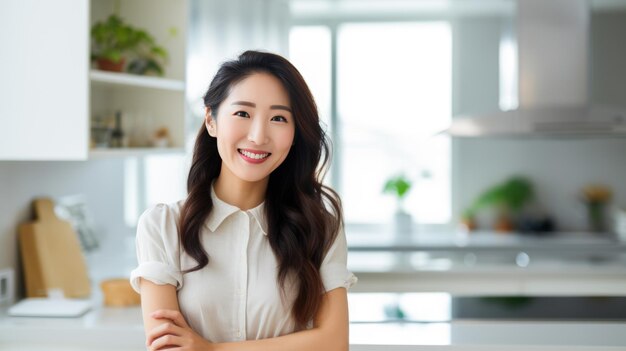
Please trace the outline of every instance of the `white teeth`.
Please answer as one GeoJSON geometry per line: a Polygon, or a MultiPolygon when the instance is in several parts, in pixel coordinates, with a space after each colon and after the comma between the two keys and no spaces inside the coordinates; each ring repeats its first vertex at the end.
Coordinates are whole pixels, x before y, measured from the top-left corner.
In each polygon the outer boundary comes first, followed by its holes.
{"type": "Polygon", "coordinates": [[[249,152],[244,150],[239,150],[240,152],[241,153],[247,157],[254,159],[261,159],[265,158],[269,156],[269,153],[258,154],[249,152]]]}

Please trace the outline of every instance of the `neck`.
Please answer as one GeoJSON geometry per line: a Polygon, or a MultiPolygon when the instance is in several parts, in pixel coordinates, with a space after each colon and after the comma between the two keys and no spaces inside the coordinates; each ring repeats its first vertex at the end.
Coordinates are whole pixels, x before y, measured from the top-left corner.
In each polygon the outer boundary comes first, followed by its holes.
{"type": "Polygon", "coordinates": [[[250,182],[242,180],[234,176],[228,176],[223,169],[219,177],[215,180],[214,187],[215,192],[218,198],[227,203],[243,210],[248,210],[256,207],[264,201],[269,178],[266,178],[257,182],[250,182]]]}

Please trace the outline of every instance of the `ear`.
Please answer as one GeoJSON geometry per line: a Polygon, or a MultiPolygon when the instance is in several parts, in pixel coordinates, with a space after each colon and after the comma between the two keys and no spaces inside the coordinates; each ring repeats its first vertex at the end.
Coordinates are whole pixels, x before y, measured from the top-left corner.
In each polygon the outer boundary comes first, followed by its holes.
{"type": "Polygon", "coordinates": [[[205,112],[205,125],[209,135],[215,138],[217,134],[216,129],[216,125],[215,120],[212,116],[210,107],[206,107],[205,112]]]}

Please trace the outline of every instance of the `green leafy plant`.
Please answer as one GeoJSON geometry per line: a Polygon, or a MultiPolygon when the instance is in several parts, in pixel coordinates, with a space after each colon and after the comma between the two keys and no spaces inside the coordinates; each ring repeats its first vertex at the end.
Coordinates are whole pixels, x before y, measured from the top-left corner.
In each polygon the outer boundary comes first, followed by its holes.
{"type": "Polygon", "coordinates": [[[506,209],[514,211],[519,210],[527,201],[531,199],[533,193],[531,183],[526,179],[519,177],[514,177],[486,191],[477,201],[477,206],[482,207],[490,205],[504,206],[506,209]]]}
{"type": "Polygon", "coordinates": [[[107,60],[114,63],[118,63],[127,58],[132,60],[128,65],[130,73],[143,74],[153,73],[162,76],[164,72],[163,67],[168,57],[167,51],[162,47],[157,45],[153,37],[144,30],[136,28],[126,23],[119,16],[112,14],[103,22],[97,22],[91,27],[92,49],[91,56],[93,60],[107,60]]]}
{"type": "Polygon", "coordinates": [[[383,190],[384,193],[392,194],[396,196],[398,200],[402,200],[407,194],[411,187],[411,181],[407,179],[404,175],[398,175],[392,177],[386,181],[383,190]]]}
{"type": "Polygon", "coordinates": [[[534,197],[534,191],[532,183],[527,178],[516,176],[509,179],[488,189],[482,194],[477,199],[472,205],[464,211],[463,216],[467,218],[473,217],[479,209],[489,207],[496,207],[501,211],[509,214],[517,212],[534,197]]]}

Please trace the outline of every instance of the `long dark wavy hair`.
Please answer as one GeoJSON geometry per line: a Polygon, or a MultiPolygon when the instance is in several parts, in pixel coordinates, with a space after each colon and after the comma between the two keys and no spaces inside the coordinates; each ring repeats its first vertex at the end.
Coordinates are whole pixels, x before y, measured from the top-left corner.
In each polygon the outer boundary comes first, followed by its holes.
{"type": "MultiPolygon", "coordinates": [[[[288,93],[295,123],[294,143],[283,163],[270,174],[264,207],[268,225],[268,239],[279,265],[277,279],[284,295],[287,276],[296,278],[298,292],[292,307],[292,314],[299,329],[303,329],[314,317],[320,306],[324,291],[320,270],[323,259],[343,224],[340,199],[333,190],[323,185],[322,181],[329,159],[329,145],[324,132],[320,125],[318,111],[312,95],[302,76],[290,62],[278,55],[255,51],[246,51],[235,60],[223,63],[211,83],[204,97],[204,103],[211,111],[212,117],[216,118],[219,106],[227,97],[232,87],[254,73],[267,73],[277,78],[288,93]]],[[[186,269],[185,273],[201,269],[209,263],[209,256],[200,242],[200,231],[213,207],[210,194],[212,182],[219,176],[222,162],[217,147],[217,140],[209,135],[203,122],[198,133],[187,183],[188,196],[182,208],[179,225],[179,234],[184,250],[197,261],[197,266],[186,269]]]]}

